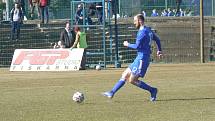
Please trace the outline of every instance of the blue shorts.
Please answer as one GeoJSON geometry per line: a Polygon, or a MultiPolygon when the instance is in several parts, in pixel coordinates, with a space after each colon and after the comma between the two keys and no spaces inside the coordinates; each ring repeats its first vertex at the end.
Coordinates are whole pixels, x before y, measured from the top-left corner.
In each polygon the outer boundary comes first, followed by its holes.
{"type": "Polygon", "coordinates": [[[144,77],[145,74],[149,65],[150,61],[150,60],[149,56],[145,56],[142,58],[138,58],[138,57],[134,60],[132,64],[129,65],[130,70],[131,68],[132,74],[133,74],[139,77],[144,77]]]}

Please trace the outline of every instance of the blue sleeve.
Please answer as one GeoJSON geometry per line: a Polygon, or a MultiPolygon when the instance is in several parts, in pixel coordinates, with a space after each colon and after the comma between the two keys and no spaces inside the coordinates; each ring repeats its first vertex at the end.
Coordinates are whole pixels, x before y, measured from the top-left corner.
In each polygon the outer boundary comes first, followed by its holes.
{"type": "Polygon", "coordinates": [[[129,48],[136,49],[139,47],[140,43],[140,41],[144,38],[144,34],[142,32],[141,34],[137,36],[136,41],[136,43],[134,44],[130,44],[129,42],[128,46],[129,48]]]}
{"type": "Polygon", "coordinates": [[[162,51],[161,46],[160,40],[158,36],[154,33],[153,34],[153,40],[156,42],[158,50],[161,51],[162,51]]]}

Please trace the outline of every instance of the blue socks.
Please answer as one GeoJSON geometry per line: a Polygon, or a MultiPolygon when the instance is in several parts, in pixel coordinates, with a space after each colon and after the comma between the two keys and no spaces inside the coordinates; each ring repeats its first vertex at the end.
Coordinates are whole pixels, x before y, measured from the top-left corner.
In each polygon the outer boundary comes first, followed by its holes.
{"type": "Polygon", "coordinates": [[[146,90],[150,92],[153,90],[153,87],[150,86],[142,81],[138,80],[139,81],[135,84],[134,85],[142,89],[146,90]]]}
{"type": "MultiPolygon", "coordinates": [[[[134,85],[142,89],[146,90],[150,92],[152,92],[152,91],[154,88],[147,84],[142,81],[138,80],[139,81],[135,84],[134,85]]],[[[115,94],[123,85],[124,87],[125,81],[125,79],[120,79],[114,86],[111,91],[111,93],[115,94]]]]}
{"type": "Polygon", "coordinates": [[[120,79],[114,86],[112,90],[111,91],[113,94],[117,92],[125,83],[125,79],[120,79]]]}

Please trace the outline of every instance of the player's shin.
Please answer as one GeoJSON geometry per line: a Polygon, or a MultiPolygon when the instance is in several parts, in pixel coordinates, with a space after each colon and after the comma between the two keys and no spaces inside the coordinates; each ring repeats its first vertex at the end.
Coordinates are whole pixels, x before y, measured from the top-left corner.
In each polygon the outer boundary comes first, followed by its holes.
{"type": "Polygon", "coordinates": [[[125,79],[123,79],[121,78],[114,86],[112,90],[111,91],[114,95],[125,83],[125,79]]]}
{"type": "Polygon", "coordinates": [[[157,88],[152,87],[149,85],[143,82],[143,81],[138,80],[134,82],[131,83],[138,87],[145,90],[149,91],[151,95],[150,100],[154,102],[155,101],[156,101],[157,96],[157,92],[158,92],[157,88]]]}
{"type": "Polygon", "coordinates": [[[154,88],[149,85],[143,82],[143,81],[138,80],[132,83],[132,84],[142,89],[146,90],[150,92],[153,90],[153,89],[154,88]]]}

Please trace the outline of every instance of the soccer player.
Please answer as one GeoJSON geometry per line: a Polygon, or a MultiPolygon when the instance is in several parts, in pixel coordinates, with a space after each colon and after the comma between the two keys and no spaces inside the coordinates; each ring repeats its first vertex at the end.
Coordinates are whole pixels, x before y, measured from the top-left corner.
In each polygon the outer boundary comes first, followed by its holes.
{"type": "Polygon", "coordinates": [[[136,49],[137,51],[137,56],[136,58],[130,66],[123,72],[121,77],[119,80],[110,91],[106,92],[103,93],[103,95],[109,98],[112,98],[119,89],[124,85],[126,81],[142,89],[146,90],[150,92],[151,96],[150,100],[153,101],[157,100],[156,99],[157,93],[158,92],[157,88],[151,86],[140,80],[139,81],[139,77],[144,77],[145,74],[150,63],[150,56],[151,52],[150,48],[151,46],[152,40],[155,40],[158,49],[157,54],[158,58],[162,56],[160,40],[157,36],[149,27],[145,26],[144,25],[144,16],[141,14],[139,14],[134,17],[134,23],[137,29],[139,29],[137,35],[135,44],[131,44],[127,41],[124,41],[123,45],[129,48],[136,49]]]}

